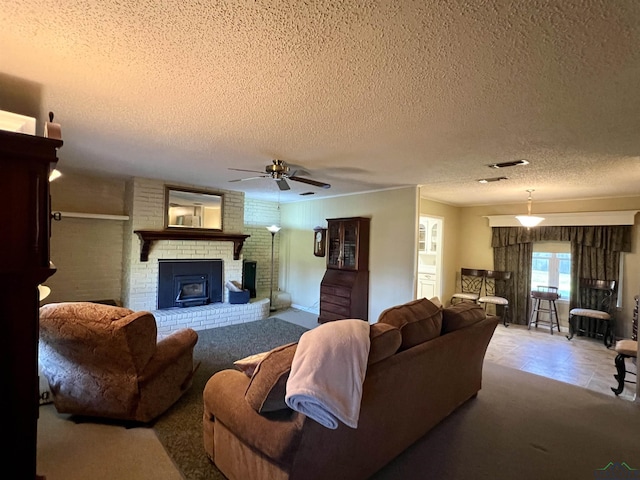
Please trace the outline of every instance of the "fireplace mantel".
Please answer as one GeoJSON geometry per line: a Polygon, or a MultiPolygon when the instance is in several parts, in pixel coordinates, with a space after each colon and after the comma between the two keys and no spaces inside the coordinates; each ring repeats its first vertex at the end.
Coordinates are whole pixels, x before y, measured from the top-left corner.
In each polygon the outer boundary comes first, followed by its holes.
{"type": "Polygon", "coordinates": [[[178,229],[167,229],[163,230],[136,230],[134,231],[140,238],[142,242],[140,256],[140,262],[148,262],[149,252],[152,242],[158,240],[193,240],[216,241],[230,241],[234,243],[233,256],[234,260],[239,260],[244,241],[251,235],[225,233],[219,232],[197,231],[178,229]]]}

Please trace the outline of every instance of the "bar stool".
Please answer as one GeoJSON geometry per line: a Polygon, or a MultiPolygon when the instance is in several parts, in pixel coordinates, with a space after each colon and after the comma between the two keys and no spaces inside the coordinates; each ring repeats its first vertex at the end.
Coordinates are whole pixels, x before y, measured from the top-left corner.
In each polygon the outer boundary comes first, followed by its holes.
{"type": "Polygon", "coordinates": [[[497,311],[497,306],[502,306],[502,312],[503,326],[508,327],[507,319],[509,318],[509,300],[508,296],[510,293],[510,280],[512,275],[512,271],[503,271],[487,270],[485,274],[485,295],[480,297],[477,302],[483,306],[486,312],[487,304],[493,304],[497,311]]]}
{"type": "Polygon", "coordinates": [[[560,298],[557,287],[547,286],[537,286],[537,289],[531,291],[531,297],[533,300],[533,308],[528,328],[529,330],[534,323],[537,329],[539,323],[548,323],[550,328],[550,333],[553,335],[554,328],[560,331],[557,309],[555,301],[560,298]],[[541,312],[548,315],[548,321],[538,319],[541,312]],[[547,302],[545,307],[541,302],[547,302]]]}

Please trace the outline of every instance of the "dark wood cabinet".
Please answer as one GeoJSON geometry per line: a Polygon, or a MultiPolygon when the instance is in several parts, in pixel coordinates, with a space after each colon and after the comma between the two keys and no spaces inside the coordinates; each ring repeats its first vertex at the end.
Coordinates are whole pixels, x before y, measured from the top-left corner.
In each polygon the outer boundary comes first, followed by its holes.
{"type": "Polygon", "coordinates": [[[0,190],[6,203],[2,220],[0,258],[0,327],[2,332],[0,349],[2,353],[1,372],[6,409],[5,414],[5,435],[9,442],[3,449],[4,463],[12,466],[15,478],[36,479],[36,456],[39,383],[38,378],[39,303],[38,286],[56,271],[49,258],[50,214],[49,174],[51,168],[57,161],[57,149],[62,146],[63,141],[18,133],[0,131],[0,190]]]}
{"type": "Polygon", "coordinates": [[[634,298],[635,303],[633,312],[632,327],[632,340],[638,340],[638,313],[639,309],[640,297],[638,294],[634,298]]]}
{"type": "Polygon", "coordinates": [[[318,319],[319,323],[341,319],[356,318],[368,321],[369,245],[370,219],[363,217],[327,219],[328,224],[327,235],[327,269],[320,286],[320,315],[318,319]]]}

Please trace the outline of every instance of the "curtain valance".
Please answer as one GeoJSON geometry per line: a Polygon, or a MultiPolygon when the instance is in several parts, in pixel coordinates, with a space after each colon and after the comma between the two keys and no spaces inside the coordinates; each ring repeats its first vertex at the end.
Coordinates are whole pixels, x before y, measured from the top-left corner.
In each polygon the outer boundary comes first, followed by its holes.
{"type": "Polygon", "coordinates": [[[567,227],[543,226],[530,229],[523,227],[492,227],[492,248],[512,246],[519,244],[543,241],[566,241],[613,252],[630,252],[632,240],[632,226],[575,226],[567,227]]]}

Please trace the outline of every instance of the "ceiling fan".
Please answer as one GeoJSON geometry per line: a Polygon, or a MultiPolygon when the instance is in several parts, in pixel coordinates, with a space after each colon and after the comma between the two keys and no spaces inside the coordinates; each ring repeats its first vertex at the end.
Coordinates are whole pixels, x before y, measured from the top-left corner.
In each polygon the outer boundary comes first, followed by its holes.
{"type": "Polygon", "coordinates": [[[242,179],[230,180],[230,182],[237,182],[261,178],[273,178],[276,182],[280,190],[285,191],[290,189],[287,179],[311,185],[317,187],[327,189],[331,187],[330,184],[313,180],[308,178],[300,177],[296,175],[297,171],[290,172],[290,169],[283,160],[274,159],[271,164],[266,166],[264,173],[259,171],[231,168],[229,168],[230,170],[260,173],[261,175],[242,179]]]}

